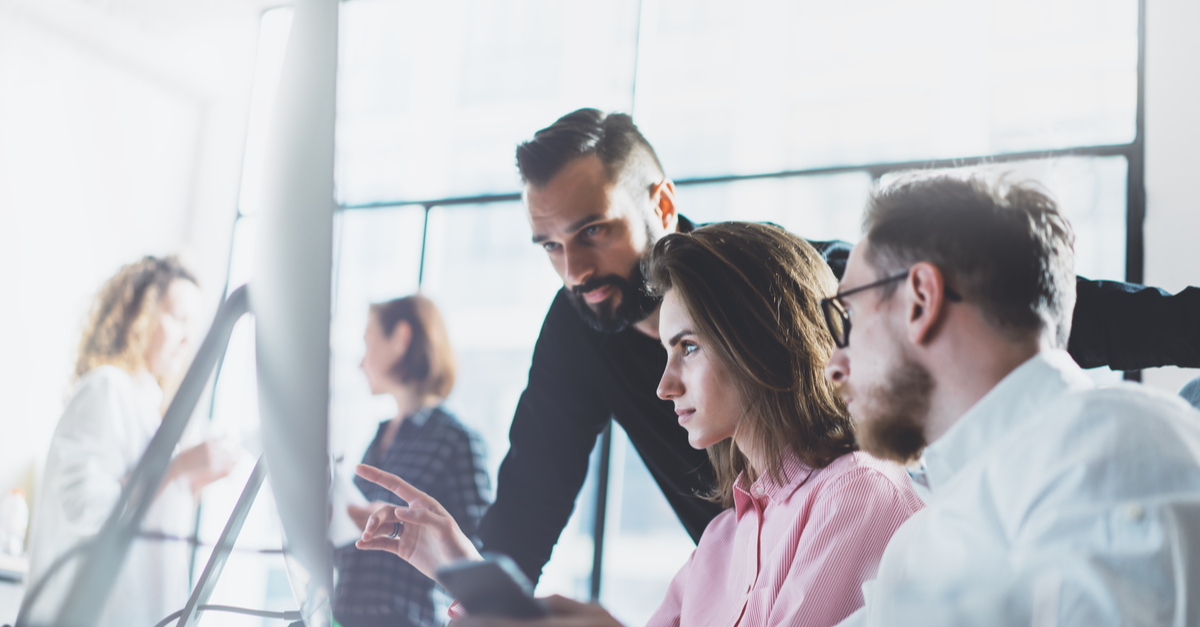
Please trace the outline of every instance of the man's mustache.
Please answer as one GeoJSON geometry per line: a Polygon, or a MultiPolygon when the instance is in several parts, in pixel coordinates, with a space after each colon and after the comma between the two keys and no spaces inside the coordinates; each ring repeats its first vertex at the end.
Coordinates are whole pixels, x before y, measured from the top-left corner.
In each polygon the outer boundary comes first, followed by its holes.
{"type": "Polygon", "coordinates": [[[615,275],[608,275],[606,276],[593,278],[582,284],[571,288],[571,291],[577,296],[582,297],[584,294],[609,285],[616,287],[622,291],[630,284],[627,280],[615,275]]]}

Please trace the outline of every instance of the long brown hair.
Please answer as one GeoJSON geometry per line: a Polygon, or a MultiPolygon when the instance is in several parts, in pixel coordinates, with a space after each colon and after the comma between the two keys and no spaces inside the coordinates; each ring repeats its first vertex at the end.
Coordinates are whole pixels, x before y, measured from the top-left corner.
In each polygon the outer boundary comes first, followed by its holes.
{"type": "Polygon", "coordinates": [[[379,323],[385,337],[391,337],[400,322],[406,322],[410,325],[412,336],[406,353],[392,366],[390,374],[399,383],[414,383],[421,394],[429,394],[444,398],[449,395],[454,385],[456,374],[456,362],[442,316],[434,303],[424,296],[414,295],[371,305],[370,310],[379,323]]]}
{"type": "Polygon", "coordinates": [[[733,486],[740,472],[768,474],[775,483],[785,483],[781,462],[788,448],[808,467],[823,468],[839,456],[857,449],[848,411],[823,372],[835,346],[824,326],[819,300],[836,293],[837,281],[822,257],[809,243],[777,226],[752,223],[729,222],[707,225],[689,233],[667,235],[657,243],[647,261],[649,288],[660,295],[674,289],[696,325],[696,333],[711,345],[741,400],[744,412],[741,427],[752,441],[754,450],[768,461],[766,468],[755,469],[731,438],[707,448],[719,483],[708,498],[728,508],[733,505],[733,486]]]}
{"type": "Polygon", "coordinates": [[[80,377],[100,365],[113,365],[132,373],[146,368],[145,354],[153,333],[152,317],[173,281],[184,280],[199,285],[195,275],[175,256],[161,257],[147,256],[136,262],[123,267],[103,285],[94,299],[87,324],[80,343],[74,375],[80,377]]]}

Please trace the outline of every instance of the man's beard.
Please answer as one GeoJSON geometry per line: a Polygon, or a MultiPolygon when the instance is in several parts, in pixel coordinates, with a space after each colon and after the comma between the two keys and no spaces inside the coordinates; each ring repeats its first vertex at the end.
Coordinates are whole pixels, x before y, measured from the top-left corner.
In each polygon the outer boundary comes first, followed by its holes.
{"type": "Polygon", "coordinates": [[[644,320],[651,315],[662,301],[645,290],[645,280],[639,263],[634,266],[629,280],[613,275],[593,278],[583,284],[569,289],[570,300],[586,323],[595,330],[606,333],[617,333],[631,325],[644,320]],[[597,304],[595,310],[585,301],[583,294],[611,284],[620,294],[620,304],[615,306],[613,296],[597,304]]]}
{"type": "Polygon", "coordinates": [[[879,412],[874,416],[855,421],[855,427],[858,443],[863,450],[877,457],[888,459],[904,464],[916,460],[928,443],[925,434],[934,382],[928,370],[905,354],[896,368],[892,369],[884,383],[869,390],[855,399],[859,403],[879,407],[879,412]]]}

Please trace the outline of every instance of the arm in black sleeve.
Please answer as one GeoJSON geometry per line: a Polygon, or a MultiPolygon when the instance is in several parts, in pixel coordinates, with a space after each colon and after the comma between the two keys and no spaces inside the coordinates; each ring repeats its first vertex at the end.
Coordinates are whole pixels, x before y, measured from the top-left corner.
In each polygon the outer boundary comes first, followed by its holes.
{"type": "Polygon", "coordinates": [[[1200,367],[1200,288],[1190,287],[1174,295],[1157,288],[1112,281],[1092,281],[1079,277],[1077,281],[1077,297],[1068,349],[1078,364],[1085,368],[1108,366],[1115,370],[1134,370],[1171,365],[1183,367],[1200,367]]]}
{"type": "Polygon", "coordinates": [[[485,515],[479,532],[484,549],[510,555],[532,582],[536,582],[570,516],[588,470],[589,455],[599,434],[607,423],[610,413],[591,384],[600,365],[584,334],[584,324],[561,291],[552,304],[535,347],[526,390],[521,395],[510,430],[510,449],[499,469],[496,500],[485,515]]]}

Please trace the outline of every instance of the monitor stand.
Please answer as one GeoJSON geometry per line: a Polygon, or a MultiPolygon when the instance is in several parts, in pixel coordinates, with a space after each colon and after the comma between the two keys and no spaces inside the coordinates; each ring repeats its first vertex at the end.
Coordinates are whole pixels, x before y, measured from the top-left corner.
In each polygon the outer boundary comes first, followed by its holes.
{"type": "Polygon", "coordinates": [[[203,611],[200,607],[207,603],[220,576],[265,478],[266,470],[264,459],[260,456],[237,502],[181,615],[176,623],[176,627],[196,627],[203,611]]]}

